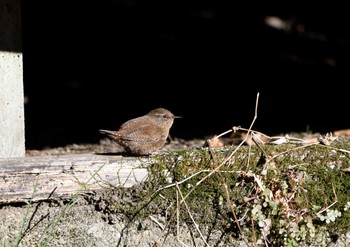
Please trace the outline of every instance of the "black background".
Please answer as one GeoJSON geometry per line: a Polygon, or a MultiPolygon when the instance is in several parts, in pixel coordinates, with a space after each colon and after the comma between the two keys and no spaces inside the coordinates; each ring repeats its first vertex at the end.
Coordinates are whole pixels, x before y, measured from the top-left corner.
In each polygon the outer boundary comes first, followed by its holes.
{"type": "Polygon", "coordinates": [[[348,118],[349,44],[349,16],[345,7],[332,5],[306,7],[296,2],[287,6],[272,6],[252,4],[239,5],[233,1],[173,1],[86,1],[22,1],[23,52],[24,64],[24,90],[28,101],[25,106],[26,134],[26,148],[52,147],[73,143],[97,142],[101,137],[97,129],[117,129],[125,120],[142,115],[157,107],[163,107],[184,118],[176,120],[171,130],[171,136],[188,139],[199,138],[214,134],[219,134],[237,125],[248,127],[253,119],[257,93],[260,92],[258,116],[254,129],[270,135],[298,131],[326,132],[349,127],[348,118]],[[275,16],[293,23],[289,31],[272,28],[263,21],[268,16],[275,16]]]}

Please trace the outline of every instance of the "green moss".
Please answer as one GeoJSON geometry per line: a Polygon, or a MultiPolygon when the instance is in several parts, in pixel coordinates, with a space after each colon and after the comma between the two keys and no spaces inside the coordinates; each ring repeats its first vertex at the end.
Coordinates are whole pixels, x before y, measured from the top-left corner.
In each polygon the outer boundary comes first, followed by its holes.
{"type": "Polygon", "coordinates": [[[313,243],[317,237],[323,244],[331,240],[327,236],[340,234],[350,231],[350,209],[344,211],[350,198],[350,175],[341,170],[350,166],[349,153],[337,149],[350,150],[348,141],[334,143],[333,147],[318,145],[304,147],[295,145],[265,145],[260,148],[243,146],[236,150],[234,146],[226,148],[215,149],[211,153],[208,148],[188,148],[170,152],[154,157],[154,162],[149,168],[149,179],[127,194],[132,194],[131,200],[116,206],[116,211],[129,215],[130,219],[141,218],[156,214],[168,214],[169,231],[176,226],[176,208],[180,212],[179,222],[194,226],[193,220],[198,224],[203,234],[210,238],[210,233],[214,231],[222,231],[222,236],[220,241],[225,242],[232,238],[243,239],[230,206],[233,206],[242,231],[249,243],[269,241],[274,246],[296,246],[313,243]],[[184,204],[178,205],[183,195],[188,208],[184,204]],[[193,219],[189,217],[189,210],[192,215],[193,219]],[[220,169],[213,172],[219,165],[220,169]]]}

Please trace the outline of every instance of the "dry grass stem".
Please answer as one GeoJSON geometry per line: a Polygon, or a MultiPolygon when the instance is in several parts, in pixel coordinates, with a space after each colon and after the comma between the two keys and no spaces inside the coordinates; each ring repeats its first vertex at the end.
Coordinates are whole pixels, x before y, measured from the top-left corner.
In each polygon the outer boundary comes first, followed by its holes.
{"type": "MultiPolygon", "coordinates": [[[[323,142],[317,141],[309,141],[304,139],[287,136],[269,136],[253,129],[257,117],[259,93],[256,100],[254,117],[248,129],[239,127],[235,127],[207,140],[207,147],[209,151],[209,162],[206,155],[205,160],[211,169],[200,169],[177,179],[173,182],[156,190],[155,194],[165,189],[176,186],[176,208],[167,223],[162,234],[172,221],[173,216],[176,217],[176,229],[179,243],[183,244],[179,238],[180,220],[184,215],[181,206],[183,202],[189,217],[204,243],[208,247],[210,242],[206,240],[190,210],[195,210],[190,203],[190,194],[202,193],[201,188],[206,186],[211,175],[222,189],[219,189],[220,197],[225,200],[229,209],[230,221],[235,221],[235,229],[246,246],[268,245],[275,241],[271,234],[280,234],[286,236],[295,229],[291,227],[298,227],[298,234],[312,234],[314,223],[309,219],[316,215],[319,215],[328,210],[338,202],[335,192],[341,188],[337,182],[333,189],[335,198],[331,197],[328,206],[323,204],[323,200],[316,202],[314,206],[320,211],[310,216],[312,210],[304,203],[304,199],[308,196],[307,192],[313,189],[323,189],[320,185],[306,184],[305,180],[316,183],[320,181],[318,170],[313,171],[309,174],[305,170],[310,163],[308,159],[297,160],[298,155],[305,152],[296,150],[305,149],[306,155],[315,148],[307,149],[314,146],[331,148],[332,150],[339,151],[349,154],[347,149],[334,148],[329,145],[333,140],[332,136],[325,137],[323,142]],[[227,149],[226,153],[222,156],[223,149],[216,149],[220,145],[210,145],[210,141],[217,139],[233,131],[245,131],[246,133],[237,146],[227,149]],[[243,193],[249,193],[248,201],[240,199],[241,194],[236,198],[236,186],[243,186],[244,183],[249,183],[249,187],[243,193]],[[225,165],[231,168],[231,164],[235,164],[239,160],[243,151],[244,155],[244,167],[240,166],[234,171],[227,169],[222,170],[225,165]],[[274,215],[281,214],[285,218],[278,223],[287,228],[276,233],[274,215]],[[284,144],[298,144],[293,147],[288,146],[278,147],[266,146],[265,144],[279,145],[284,144]],[[231,183],[231,177],[224,174],[230,172],[239,173],[239,181],[235,175],[231,183]],[[250,210],[255,210],[251,214],[248,225],[240,225],[247,221],[250,210]],[[181,190],[179,185],[185,184],[191,180],[189,186],[181,190]],[[248,148],[241,152],[243,144],[248,144],[248,148]],[[309,175],[313,175],[314,180],[310,180],[309,175]],[[249,209],[245,210],[244,205],[248,205],[249,209]],[[298,226],[299,221],[305,224],[298,226]],[[258,161],[254,164],[249,164],[253,161],[258,161]],[[283,166],[279,166],[283,160],[283,166]],[[276,158],[283,156],[280,160],[276,158]],[[285,165],[286,161],[290,164],[285,165]]],[[[318,193],[310,195],[318,199],[318,193]]],[[[335,207],[343,203],[340,197],[339,202],[335,207]]],[[[321,152],[324,158],[328,155],[321,152]]],[[[343,164],[336,160],[337,164],[343,164]]],[[[306,235],[299,235],[305,238],[306,235]]]]}
{"type": "Polygon", "coordinates": [[[164,230],[164,228],[163,224],[162,224],[156,219],[152,216],[149,216],[150,219],[157,224],[160,228],[160,229],[164,230]]]}
{"type": "Polygon", "coordinates": [[[195,221],[193,217],[189,207],[185,200],[184,201],[182,193],[178,185],[177,183],[176,186],[176,187],[185,205],[187,211],[197,231],[200,235],[206,246],[210,246],[209,245],[206,241],[202,233],[199,228],[198,224],[195,221]]]}
{"type": "Polygon", "coordinates": [[[317,215],[319,215],[328,210],[334,205],[338,202],[336,201],[335,201],[327,207],[323,209],[318,212],[317,211],[317,215]]]}

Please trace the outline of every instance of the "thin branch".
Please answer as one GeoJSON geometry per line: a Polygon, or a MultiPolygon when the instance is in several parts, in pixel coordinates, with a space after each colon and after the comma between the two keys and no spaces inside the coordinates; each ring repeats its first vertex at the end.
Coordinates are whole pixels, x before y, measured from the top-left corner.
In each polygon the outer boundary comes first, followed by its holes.
{"type": "Polygon", "coordinates": [[[179,207],[180,209],[179,200],[179,192],[180,191],[176,190],[176,213],[177,221],[176,225],[177,233],[177,240],[180,241],[179,236],[180,235],[179,232],[180,234],[179,227],[179,220],[180,212],[179,207]]]}
{"type": "Polygon", "coordinates": [[[315,214],[319,215],[322,214],[322,213],[330,208],[335,204],[338,202],[336,201],[335,200],[332,204],[325,208],[321,210],[317,213],[315,214]]]}
{"type": "Polygon", "coordinates": [[[273,160],[274,159],[280,156],[289,152],[294,151],[300,149],[302,149],[306,147],[313,146],[318,144],[320,143],[309,143],[311,144],[303,145],[298,147],[292,148],[277,154],[273,156],[266,161],[266,164],[273,160]]]}
{"type": "MultiPolygon", "coordinates": [[[[222,161],[220,165],[219,165],[206,176],[196,183],[196,185],[185,195],[184,199],[186,199],[196,188],[199,185],[214,173],[216,172],[224,165],[230,160],[231,160],[233,156],[246,141],[248,138],[249,134],[251,131],[252,127],[254,124],[257,118],[257,111],[259,94],[258,92],[257,97],[256,106],[255,110],[255,114],[251,124],[248,130],[248,134],[246,136],[241,142],[232,152],[227,158],[222,161]]],[[[183,199],[182,201],[179,203],[182,203],[183,199]]]]}
{"type": "Polygon", "coordinates": [[[253,241],[254,247],[258,246],[257,245],[256,238],[256,234],[254,224],[254,217],[253,213],[251,213],[251,217],[252,231],[253,241]]]}
{"type": "Polygon", "coordinates": [[[216,138],[220,138],[220,137],[225,135],[233,131],[231,128],[230,130],[228,130],[222,133],[215,137],[216,138]]]}
{"type": "MultiPolygon", "coordinates": [[[[201,170],[182,180],[157,189],[158,190],[154,192],[151,197],[152,197],[156,194],[165,189],[170,188],[176,186],[177,183],[179,185],[202,173],[206,172],[210,172],[213,170],[207,169],[203,169],[205,170],[201,170]]],[[[240,171],[221,171],[219,172],[226,173],[240,173],[240,171]]]]}
{"type": "Polygon", "coordinates": [[[156,219],[152,216],[149,216],[150,219],[154,222],[163,230],[164,230],[164,228],[163,224],[162,224],[156,219]]]}
{"type": "MultiPolygon", "coordinates": [[[[231,153],[228,157],[223,160],[219,165],[206,176],[196,183],[192,188],[182,199],[179,204],[180,205],[184,202],[191,193],[204,181],[216,172],[230,160],[231,160],[234,155],[247,140],[252,128],[257,118],[257,111],[259,94],[258,92],[257,96],[255,110],[255,114],[250,126],[248,130],[248,134],[231,153]]],[[[173,214],[170,218],[163,230],[161,235],[164,234],[165,228],[166,230],[168,226],[172,220],[172,219],[175,214],[173,214]]],[[[157,246],[158,241],[156,240],[153,245],[153,246],[157,246]]],[[[202,172],[201,170],[199,173],[192,175],[195,176],[202,172]]],[[[170,185],[167,187],[171,187],[174,185],[170,185]]],[[[229,133],[227,132],[226,132],[224,133],[229,133]]],[[[161,237],[160,235],[159,238],[161,237]]]]}
{"type": "Polygon", "coordinates": [[[226,196],[233,215],[237,226],[241,234],[242,238],[248,247],[250,247],[249,243],[244,234],[242,230],[238,221],[238,219],[235,212],[233,203],[231,203],[230,195],[229,194],[228,190],[227,186],[228,187],[226,183],[223,184],[223,185],[225,189],[226,196]]]}
{"type": "MultiPolygon", "coordinates": [[[[206,246],[210,246],[209,245],[206,241],[205,238],[199,228],[197,223],[196,223],[194,219],[186,202],[185,200],[184,202],[185,206],[189,215],[189,216],[193,222],[195,226],[196,229],[200,235],[206,246]]],[[[176,183],[176,187],[179,192],[180,195],[183,200],[183,196],[181,191],[178,185],[176,183]]]]}

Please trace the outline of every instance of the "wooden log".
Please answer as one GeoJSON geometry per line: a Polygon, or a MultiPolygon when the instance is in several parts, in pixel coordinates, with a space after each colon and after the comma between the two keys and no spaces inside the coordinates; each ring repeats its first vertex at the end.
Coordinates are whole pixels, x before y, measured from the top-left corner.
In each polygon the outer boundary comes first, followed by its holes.
{"type": "Polygon", "coordinates": [[[30,199],[37,201],[55,197],[69,197],[80,191],[92,190],[96,190],[113,187],[129,187],[147,179],[147,165],[150,161],[150,158],[146,158],[115,156],[106,155],[82,154],[78,155],[68,155],[41,157],[37,156],[20,158],[0,159],[0,204],[18,202],[26,202],[30,199]]]}

